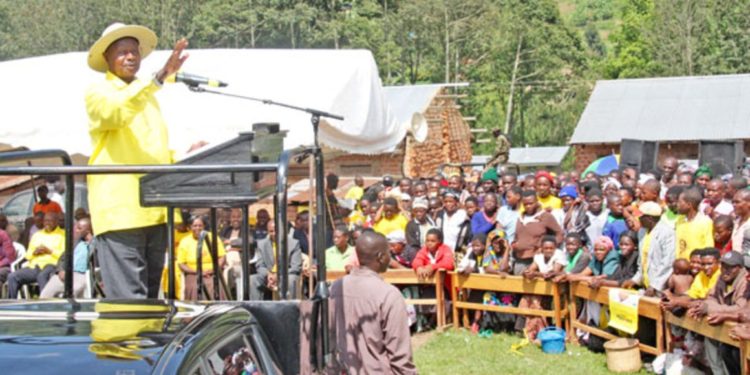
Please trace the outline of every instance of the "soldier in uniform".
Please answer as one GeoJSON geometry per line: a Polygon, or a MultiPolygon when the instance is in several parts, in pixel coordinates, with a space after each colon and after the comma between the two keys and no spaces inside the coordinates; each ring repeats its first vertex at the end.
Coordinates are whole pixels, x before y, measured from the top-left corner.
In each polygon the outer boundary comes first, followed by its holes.
{"type": "Polygon", "coordinates": [[[495,129],[492,134],[496,139],[496,144],[494,154],[492,159],[487,163],[483,172],[484,173],[491,169],[496,168],[501,165],[507,163],[509,159],[509,154],[511,146],[511,143],[509,139],[506,134],[502,133],[500,129],[495,129]]]}

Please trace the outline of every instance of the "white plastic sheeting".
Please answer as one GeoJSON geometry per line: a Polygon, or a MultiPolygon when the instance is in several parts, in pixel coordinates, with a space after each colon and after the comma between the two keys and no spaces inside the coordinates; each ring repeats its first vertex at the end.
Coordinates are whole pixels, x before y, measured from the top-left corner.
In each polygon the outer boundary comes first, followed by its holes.
{"type": "MultiPolygon", "coordinates": [[[[372,54],[365,50],[320,50],[216,49],[212,50],[188,50],[190,56],[183,66],[184,71],[228,82],[230,86],[215,90],[265,99],[321,110],[344,116],[344,121],[322,119],[319,140],[327,146],[353,153],[373,154],[392,150],[406,135],[407,128],[390,113],[372,54]]],[[[60,148],[72,153],[90,154],[91,148],[84,99],[86,87],[105,78],[87,67],[85,52],[54,55],[10,61],[0,63],[0,82],[4,82],[1,95],[0,143],[37,149],[60,148]]],[[[248,101],[205,93],[192,93],[181,83],[166,85],[157,95],[170,131],[170,146],[179,153],[187,150],[192,143],[202,140],[215,144],[250,130],[254,122],[278,122],[288,133],[285,144],[286,149],[313,142],[309,114],[248,101]]],[[[156,51],[142,62],[139,76],[147,78],[162,66],[170,51],[156,51]]]]}

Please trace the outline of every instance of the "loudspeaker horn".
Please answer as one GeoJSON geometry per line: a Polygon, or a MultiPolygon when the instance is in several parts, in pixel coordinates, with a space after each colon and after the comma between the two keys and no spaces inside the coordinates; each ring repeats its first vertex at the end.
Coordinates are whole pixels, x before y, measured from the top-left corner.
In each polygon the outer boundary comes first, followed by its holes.
{"type": "Polygon", "coordinates": [[[427,122],[425,118],[421,113],[415,112],[412,117],[411,121],[411,125],[409,131],[417,142],[420,143],[424,142],[428,136],[428,130],[429,130],[427,122]]]}

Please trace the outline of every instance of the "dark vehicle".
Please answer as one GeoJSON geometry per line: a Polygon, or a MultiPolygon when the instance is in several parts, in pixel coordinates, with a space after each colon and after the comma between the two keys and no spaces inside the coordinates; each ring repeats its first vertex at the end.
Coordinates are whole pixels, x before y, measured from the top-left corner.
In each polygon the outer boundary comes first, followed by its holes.
{"type": "MultiPolygon", "coordinates": [[[[35,201],[34,192],[30,189],[15,193],[0,209],[0,213],[5,214],[9,222],[15,225],[20,230],[24,230],[24,222],[26,218],[33,216],[33,208],[35,201]]],[[[82,183],[75,183],[74,206],[74,210],[82,207],[88,211],[88,192],[86,184],[82,183]]]]}
{"type": "Polygon", "coordinates": [[[51,301],[7,302],[0,305],[0,320],[13,321],[13,324],[0,324],[0,360],[5,374],[54,374],[58,373],[101,374],[289,374],[300,372],[300,359],[292,357],[290,348],[299,347],[299,325],[285,324],[278,317],[299,321],[298,306],[294,303],[273,302],[209,304],[191,304],[176,302],[136,300],[128,301],[51,301]],[[270,340],[267,332],[274,332],[274,338],[270,340]]]}

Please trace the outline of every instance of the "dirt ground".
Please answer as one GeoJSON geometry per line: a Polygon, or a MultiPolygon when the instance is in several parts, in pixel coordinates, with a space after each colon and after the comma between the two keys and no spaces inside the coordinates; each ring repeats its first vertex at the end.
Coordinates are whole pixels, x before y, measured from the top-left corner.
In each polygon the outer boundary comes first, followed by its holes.
{"type": "Polygon", "coordinates": [[[427,331],[419,333],[414,334],[411,338],[412,347],[412,351],[416,350],[429,341],[433,336],[436,331],[432,330],[431,331],[427,331]]]}

